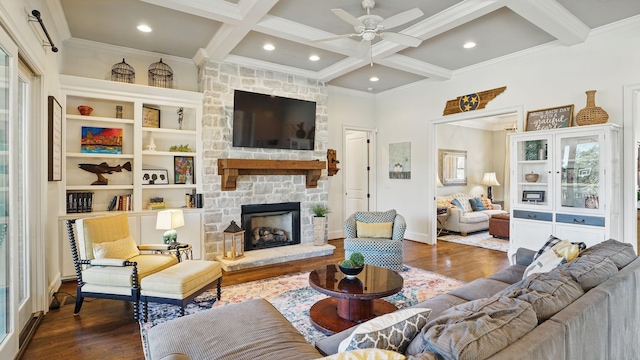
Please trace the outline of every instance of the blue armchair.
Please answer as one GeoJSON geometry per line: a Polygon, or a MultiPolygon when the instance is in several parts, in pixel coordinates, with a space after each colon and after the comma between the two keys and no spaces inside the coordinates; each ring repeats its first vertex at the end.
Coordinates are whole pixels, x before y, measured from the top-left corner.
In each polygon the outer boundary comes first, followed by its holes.
{"type": "Polygon", "coordinates": [[[406,224],[404,217],[396,213],[395,209],[384,212],[357,212],[351,215],[344,223],[344,227],[345,237],[344,241],[345,257],[348,258],[353,252],[359,252],[363,254],[365,259],[365,263],[388,268],[397,272],[402,271],[403,261],[403,241],[406,224]],[[390,223],[391,229],[388,228],[387,223],[390,223]],[[360,235],[357,233],[360,229],[360,235]]]}

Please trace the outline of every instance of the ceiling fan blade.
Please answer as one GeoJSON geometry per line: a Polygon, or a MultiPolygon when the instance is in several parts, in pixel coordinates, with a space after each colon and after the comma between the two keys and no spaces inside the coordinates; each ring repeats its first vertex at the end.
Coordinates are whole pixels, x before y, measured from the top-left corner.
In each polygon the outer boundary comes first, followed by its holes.
{"type": "Polygon", "coordinates": [[[353,34],[345,34],[327,38],[323,38],[310,41],[313,42],[323,42],[328,41],[335,40],[339,39],[352,37],[359,36],[359,34],[351,33],[353,34]]]}
{"type": "Polygon", "coordinates": [[[354,26],[365,26],[362,22],[352,15],[344,10],[339,8],[335,9],[331,9],[332,12],[343,20],[350,24],[354,26]]]}
{"type": "Polygon", "coordinates": [[[371,43],[372,42],[362,39],[358,45],[357,52],[357,57],[360,58],[365,58],[368,54],[371,48],[371,43]]]}
{"type": "Polygon", "coordinates": [[[385,40],[393,42],[398,44],[407,46],[416,47],[420,45],[422,41],[421,39],[411,36],[403,34],[397,33],[388,32],[380,33],[380,37],[385,40]]]}
{"type": "Polygon", "coordinates": [[[390,29],[400,25],[404,24],[420,17],[425,14],[418,8],[414,8],[395,15],[383,20],[379,25],[383,26],[386,29],[390,29]]]}

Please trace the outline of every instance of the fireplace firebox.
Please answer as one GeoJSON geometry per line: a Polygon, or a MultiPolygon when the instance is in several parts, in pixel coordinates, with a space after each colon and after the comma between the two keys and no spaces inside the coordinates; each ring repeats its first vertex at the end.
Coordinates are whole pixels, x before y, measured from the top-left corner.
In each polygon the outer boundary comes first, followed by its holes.
{"type": "Polygon", "coordinates": [[[241,205],[241,220],[245,233],[245,251],[300,244],[301,231],[300,220],[300,202],[289,202],[285,203],[241,205]]]}

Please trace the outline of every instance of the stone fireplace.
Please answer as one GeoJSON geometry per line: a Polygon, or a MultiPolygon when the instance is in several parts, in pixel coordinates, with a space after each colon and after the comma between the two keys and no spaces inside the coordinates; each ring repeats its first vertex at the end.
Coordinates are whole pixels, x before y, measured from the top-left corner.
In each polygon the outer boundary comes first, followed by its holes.
{"type": "Polygon", "coordinates": [[[300,202],[285,202],[287,203],[241,205],[241,218],[242,226],[245,230],[245,251],[249,251],[277,247],[300,244],[300,235],[301,231],[300,216],[300,202]]]}

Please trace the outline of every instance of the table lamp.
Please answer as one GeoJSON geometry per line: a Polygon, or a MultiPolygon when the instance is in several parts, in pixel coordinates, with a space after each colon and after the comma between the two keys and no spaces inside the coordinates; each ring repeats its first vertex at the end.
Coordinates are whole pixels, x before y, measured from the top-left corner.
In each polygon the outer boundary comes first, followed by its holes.
{"type": "Polygon", "coordinates": [[[440,179],[438,174],[436,174],[436,186],[439,187],[443,187],[443,185],[440,179]]]}
{"type": "Polygon", "coordinates": [[[480,184],[483,185],[487,185],[488,187],[488,196],[487,196],[489,200],[493,201],[492,186],[500,186],[496,178],[496,173],[494,172],[488,172],[484,174],[483,178],[480,184]]]}
{"type": "Polygon", "coordinates": [[[158,211],[157,216],[156,229],[163,230],[167,230],[163,235],[163,240],[165,244],[172,244],[177,243],[177,231],[174,229],[184,226],[184,220],[183,211],[179,209],[170,209],[168,210],[158,211]]]}

